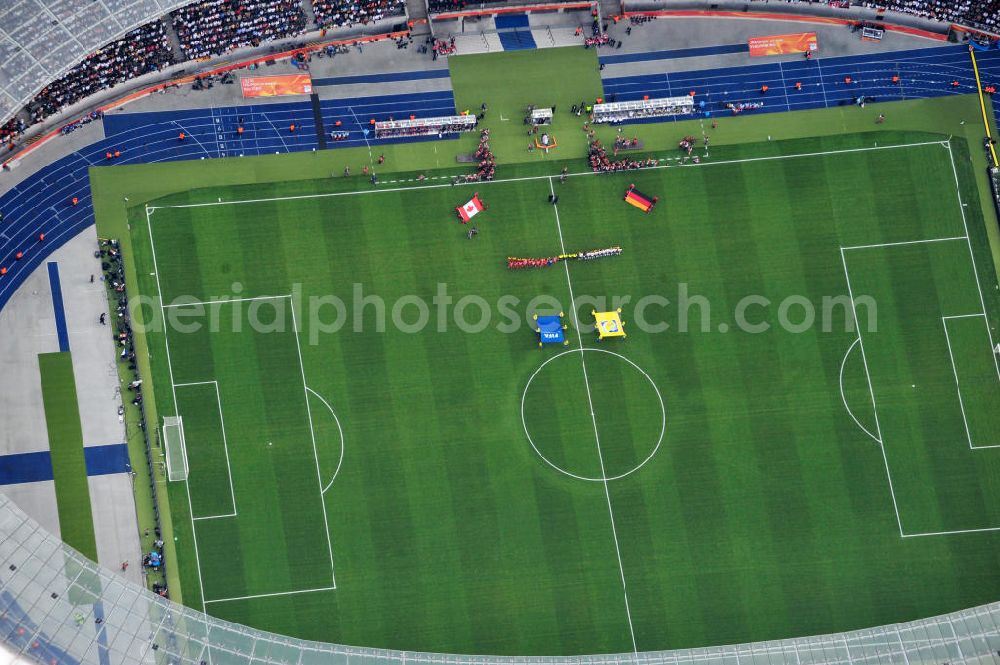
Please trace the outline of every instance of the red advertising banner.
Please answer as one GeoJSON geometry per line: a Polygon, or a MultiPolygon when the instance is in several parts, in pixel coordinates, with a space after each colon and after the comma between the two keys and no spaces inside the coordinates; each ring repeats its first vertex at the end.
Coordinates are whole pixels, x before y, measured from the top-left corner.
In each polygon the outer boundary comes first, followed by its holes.
{"type": "Polygon", "coordinates": [[[241,87],[244,98],[312,94],[311,77],[307,74],[294,74],[292,75],[245,77],[240,78],[241,87]]]}
{"type": "Polygon", "coordinates": [[[765,56],[798,53],[818,50],[818,40],[815,32],[807,32],[758,37],[751,37],[748,43],[750,56],[765,56]]]}

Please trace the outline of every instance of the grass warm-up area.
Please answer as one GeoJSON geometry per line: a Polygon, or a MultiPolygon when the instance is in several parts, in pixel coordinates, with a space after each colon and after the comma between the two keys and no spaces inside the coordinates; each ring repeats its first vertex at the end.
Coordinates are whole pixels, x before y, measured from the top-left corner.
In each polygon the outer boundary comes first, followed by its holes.
{"type": "Polygon", "coordinates": [[[139,291],[154,298],[144,317],[169,322],[147,334],[158,419],[180,417],[166,434],[178,480],[167,484],[184,602],[222,618],[301,637],[359,645],[470,653],[555,654],[638,651],[800,636],[917,618],[996,599],[1000,511],[996,342],[997,284],[967,142],[940,135],[888,133],[820,138],[727,146],[700,164],[609,175],[577,174],[560,183],[561,161],[476,186],[418,183],[372,189],[345,178],[191,190],[130,210],[131,250],[139,291]],[[542,257],[620,245],[622,255],[511,272],[506,257],[542,257]],[[539,348],[532,315],[561,313],[570,345],[539,348]],[[621,308],[628,337],[597,342],[591,311],[621,308]],[[480,234],[469,240],[454,211],[477,191],[488,208],[473,220],[480,234]],[[621,200],[629,184],[660,201],[648,215],[621,200]]]}
{"type": "Polygon", "coordinates": [[[539,160],[548,157],[557,159],[586,154],[588,136],[580,128],[586,118],[569,113],[571,105],[592,99],[594,92],[602,90],[596,49],[558,48],[545,50],[542,57],[531,50],[456,56],[449,58],[449,72],[455,92],[456,107],[462,111],[477,112],[483,103],[487,104],[486,120],[492,132],[492,144],[500,162],[524,158],[529,140],[523,120],[526,113],[525,99],[538,107],[556,107],[552,126],[545,127],[559,146],[548,155],[539,150],[531,156],[539,160]]]}
{"type": "Polygon", "coordinates": [[[98,559],[94,532],[87,471],[84,453],[82,430],[71,356],[69,352],[42,354],[38,355],[46,427],[48,436],[60,530],[62,540],[92,560],[98,559]]]}

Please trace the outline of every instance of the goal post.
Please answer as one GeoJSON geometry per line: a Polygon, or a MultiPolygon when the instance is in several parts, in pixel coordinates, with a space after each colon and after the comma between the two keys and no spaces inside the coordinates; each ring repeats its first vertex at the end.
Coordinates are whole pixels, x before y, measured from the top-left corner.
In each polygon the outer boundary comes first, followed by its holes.
{"type": "Polygon", "coordinates": [[[183,421],[181,416],[164,417],[161,431],[164,448],[167,474],[168,481],[182,481],[187,480],[189,470],[184,436],[183,421]]]}

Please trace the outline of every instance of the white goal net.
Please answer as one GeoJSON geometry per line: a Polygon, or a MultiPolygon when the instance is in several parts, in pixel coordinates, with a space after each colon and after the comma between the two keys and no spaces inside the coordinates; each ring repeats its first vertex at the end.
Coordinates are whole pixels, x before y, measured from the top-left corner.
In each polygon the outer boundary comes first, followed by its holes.
{"type": "Polygon", "coordinates": [[[162,429],[162,440],[164,448],[167,474],[168,481],[180,481],[187,480],[189,471],[186,450],[182,416],[164,417],[162,429]]]}

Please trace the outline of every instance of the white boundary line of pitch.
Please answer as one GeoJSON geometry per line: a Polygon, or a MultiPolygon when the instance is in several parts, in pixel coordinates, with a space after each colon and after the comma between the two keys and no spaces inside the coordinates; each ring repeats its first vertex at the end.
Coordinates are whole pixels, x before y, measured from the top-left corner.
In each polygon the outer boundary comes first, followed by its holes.
{"type": "MultiPolygon", "coordinates": [[[[600,439],[587,371],[586,362],[586,354],[582,352],[584,348],[580,324],[573,291],[568,262],[563,261],[567,282],[573,319],[579,343],[582,367],[589,407],[598,455],[603,487],[609,513],[611,527],[615,548],[632,644],[634,653],[638,656],[638,649],[632,619],[625,576],[609,488],[608,480],[601,448],[600,439]]],[[[563,238],[557,204],[553,204],[562,255],[567,253],[563,238]]],[[[554,198],[555,194],[552,178],[548,176],[548,181],[550,192],[554,198]]]]}
{"type": "MultiPolygon", "coordinates": [[[[275,202],[280,201],[318,199],[345,196],[365,195],[405,191],[442,188],[465,185],[486,186],[491,184],[546,180],[553,176],[541,175],[454,184],[448,183],[424,185],[409,187],[379,188],[356,191],[319,193],[293,196],[210,202],[161,206],[148,206],[147,210],[154,211],[159,209],[182,208],[194,208],[214,206],[275,202]]],[[[787,155],[778,155],[746,158],[733,160],[705,161],[695,164],[684,164],[683,168],[707,167],[717,165],[736,164],[802,158],[810,158],[841,154],[900,149],[935,145],[946,146],[948,141],[930,141],[893,145],[873,146],[787,155]]],[[[592,171],[576,173],[568,173],[567,177],[580,177],[601,175],[592,171]]],[[[679,168],[676,166],[660,165],[637,171],[670,168],[679,168]]]]}
{"type": "MultiPolygon", "coordinates": [[[[158,292],[158,298],[160,302],[161,315],[166,319],[163,303],[163,293],[159,278],[159,272],[156,255],[154,239],[151,224],[151,214],[153,210],[146,205],[146,214],[147,228],[149,235],[154,274],[158,292]]],[[[195,559],[202,602],[202,611],[206,613],[206,606],[203,579],[200,563],[200,554],[197,539],[196,526],[192,519],[191,526],[195,555],[195,559]]],[[[177,412],[177,398],[169,347],[168,335],[164,334],[164,343],[173,400],[175,416],[180,416],[177,412]]],[[[194,513],[191,499],[189,483],[185,480],[185,489],[189,511],[189,515],[193,517],[194,513]]]]}
{"type": "MultiPolygon", "coordinates": [[[[941,317],[946,342],[952,367],[959,404],[970,450],[976,450],[1000,448],[1000,444],[982,445],[977,446],[973,442],[964,404],[959,376],[948,329],[948,320],[968,318],[982,318],[984,324],[989,331],[989,323],[986,313],[945,316],[941,317]]],[[[997,361],[997,354],[995,348],[990,350],[997,372],[998,381],[1000,381],[1000,365],[997,361]]]]}
{"type": "MultiPolygon", "coordinates": [[[[309,390],[306,380],[294,308],[294,299],[290,295],[273,296],[244,299],[230,299],[214,301],[210,304],[221,303],[234,303],[246,300],[280,299],[288,298],[291,310],[294,336],[303,384],[303,390],[317,474],[318,494],[323,516],[330,562],[332,586],[313,589],[287,591],[219,599],[206,599],[194,515],[189,483],[185,480],[185,487],[191,524],[196,564],[202,601],[202,611],[206,612],[206,604],[235,600],[296,594],[317,591],[336,590],[336,584],[333,553],[317,450],[309,400],[309,390]]],[[[156,281],[162,317],[166,322],[166,307],[163,302],[163,294],[159,278],[159,272],[151,223],[151,214],[157,209],[146,205],[146,216],[155,281],[156,281]]],[[[175,413],[177,402],[176,385],[182,385],[175,383],[169,348],[169,337],[165,331],[163,336],[175,413]]],[[[183,303],[190,306],[198,303],[183,303]]]]}

